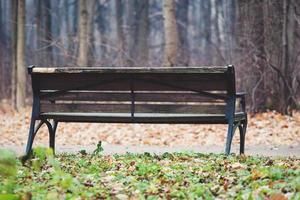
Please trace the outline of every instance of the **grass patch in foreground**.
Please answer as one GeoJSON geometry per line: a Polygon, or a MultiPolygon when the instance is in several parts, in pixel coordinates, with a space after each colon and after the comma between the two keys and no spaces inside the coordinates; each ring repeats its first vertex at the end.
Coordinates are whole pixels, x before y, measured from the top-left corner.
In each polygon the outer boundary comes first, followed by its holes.
{"type": "Polygon", "coordinates": [[[161,155],[152,155],[148,153],[140,154],[131,154],[107,156],[103,156],[99,148],[92,154],[86,154],[85,150],[75,155],[67,154],[60,154],[54,157],[50,149],[38,148],[34,150],[34,156],[23,165],[11,152],[4,150],[0,151],[0,199],[130,199],[213,199],[217,198],[224,199],[300,199],[300,160],[295,158],[277,159],[258,157],[215,154],[187,153],[165,153],[161,155]]]}

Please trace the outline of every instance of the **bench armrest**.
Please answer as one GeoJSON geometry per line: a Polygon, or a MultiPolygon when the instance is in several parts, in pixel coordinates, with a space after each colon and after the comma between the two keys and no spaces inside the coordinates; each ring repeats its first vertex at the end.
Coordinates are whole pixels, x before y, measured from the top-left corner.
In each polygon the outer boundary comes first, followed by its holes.
{"type": "Polygon", "coordinates": [[[246,92],[237,92],[236,95],[237,98],[244,97],[246,94],[246,92]]]}
{"type": "Polygon", "coordinates": [[[245,97],[246,93],[244,92],[237,92],[236,94],[236,98],[239,98],[240,100],[240,102],[242,109],[243,112],[246,112],[246,101],[245,97]]]}

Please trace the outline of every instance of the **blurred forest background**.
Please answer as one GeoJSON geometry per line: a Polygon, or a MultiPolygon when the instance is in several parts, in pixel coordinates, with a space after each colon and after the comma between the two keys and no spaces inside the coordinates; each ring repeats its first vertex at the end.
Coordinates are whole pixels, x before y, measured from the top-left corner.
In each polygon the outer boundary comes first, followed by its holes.
{"type": "Polygon", "coordinates": [[[108,67],[121,66],[131,67],[138,66],[147,67],[152,66],[209,66],[233,64],[236,68],[238,90],[243,90],[247,92],[247,103],[249,112],[256,112],[274,109],[285,114],[290,114],[292,109],[299,108],[300,80],[300,0],[294,0],[122,0],[0,0],[0,99],[11,102],[12,106],[17,109],[25,106],[31,90],[26,70],[27,65],[48,66],[104,66],[108,67]]]}

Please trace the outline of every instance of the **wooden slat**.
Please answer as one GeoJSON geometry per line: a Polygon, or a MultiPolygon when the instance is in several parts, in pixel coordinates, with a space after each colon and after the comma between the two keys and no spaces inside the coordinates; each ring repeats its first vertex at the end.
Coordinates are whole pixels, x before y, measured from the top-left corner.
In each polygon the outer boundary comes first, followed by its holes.
{"type": "MultiPolygon", "coordinates": [[[[225,114],[225,106],[223,105],[180,105],[172,104],[168,105],[164,104],[136,104],[135,107],[135,112],[138,113],[190,113],[207,114],[220,113],[225,114]]],[[[131,109],[130,104],[50,104],[42,103],[40,110],[42,113],[45,112],[87,112],[85,113],[105,112],[130,113],[131,109]]]]}
{"type": "Polygon", "coordinates": [[[126,74],[65,74],[39,74],[38,77],[39,82],[32,83],[39,85],[40,90],[83,90],[81,89],[90,90],[130,90],[130,84],[133,83],[135,90],[147,90],[158,91],[171,90],[175,91],[182,90],[227,90],[227,85],[226,76],[223,74],[203,74],[199,75],[195,74],[140,74],[134,74],[130,75],[126,74]]]}
{"type": "MultiPolygon", "coordinates": [[[[40,117],[48,119],[55,119],[59,121],[66,122],[95,122],[118,123],[184,123],[207,124],[214,124],[218,123],[220,124],[224,124],[228,123],[227,118],[226,120],[225,114],[183,114],[169,113],[165,114],[157,113],[153,114],[145,113],[137,113],[133,119],[130,113],[42,113],[40,117]]],[[[239,121],[246,118],[246,113],[235,113],[235,121],[239,121]]]]}
{"type": "Polygon", "coordinates": [[[188,67],[135,67],[34,67],[31,69],[31,73],[45,73],[49,74],[58,73],[81,73],[79,74],[88,73],[123,73],[181,73],[179,74],[186,73],[224,73],[228,70],[228,66],[211,66],[195,67],[192,66],[188,67]]]}
{"type": "Polygon", "coordinates": [[[95,122],[118,123],[186,123],[205,124],[210,123],[214,124],[218,123],[223,124],[227,123],[226,119],[225,114],[181,114],[171,113],[165,114],[157,113],[153,114],[145,113],[137,113],[133,119],[129,113],[42,113],[40,117],[48,119],[54,119],[63,122],[95,122]]]}
{"type": "MultiPolygon", "coordinates": [[[[109,91],[111,92],[87,91],[73,91],[57,96],[51,96],[51,92],[41,92],[41,100],[64,100],[85,101],[131,101],[131,92],[117,92],[109,91]]],[[[135,101],[140,101],[163,102],[219,102],[223,100],[217,100],[211,97],[203,96],[196,93],[187,92],[181,91],[183,92],[160,92],[160,93],[148,91],[149,92],[143,91],[145,92],[139,92],[135,93],[135,101]]],[[[217,93],[225,97],[227,96],[223,93],[217,93]]]]}

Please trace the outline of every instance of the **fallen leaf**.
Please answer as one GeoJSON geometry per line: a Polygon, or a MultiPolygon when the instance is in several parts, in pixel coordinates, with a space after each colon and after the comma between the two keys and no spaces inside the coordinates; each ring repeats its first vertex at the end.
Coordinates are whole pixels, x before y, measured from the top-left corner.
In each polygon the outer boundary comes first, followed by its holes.
{"type": "Polygon", "coordinates": [[[282,193],[274,193],[276,194],[272,194],[268,199],[269,200],[286,200],[289,198],[285,197],[282,193]]]}

